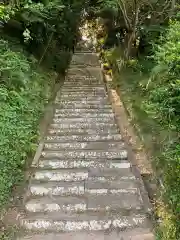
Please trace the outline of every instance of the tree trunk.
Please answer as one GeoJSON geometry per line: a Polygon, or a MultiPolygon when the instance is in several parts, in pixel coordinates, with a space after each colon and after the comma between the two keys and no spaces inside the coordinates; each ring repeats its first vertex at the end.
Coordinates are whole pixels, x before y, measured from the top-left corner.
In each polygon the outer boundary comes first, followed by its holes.
{"type": "Polygon", "coordinates": [[[125,60],[129,59],[132,49],[133,44],[136,40],[136,34],[137,36],[136,31],[138,30],[136,30],[139,20],[139,6],[137,2],[136,4],[135,15],[133,29],[132,28],[132,32],[129,36],[127,35],[128,36],[127,41],[127,46],[124,53],[125,60]]]}
{"type": "Polygon", "coordinates": [[[46,46],[42,55],[39,61],[39,66],[43,60],[48,49],[52,40],[54,33],[53,31],[50,36],[46,46]]]}
{"type": "Polygon", "coordinates": [[[171,10],[169,16],[172,17],[173,16],[176,5],[176,0],[172,0],[171,5],[171,10]]]}

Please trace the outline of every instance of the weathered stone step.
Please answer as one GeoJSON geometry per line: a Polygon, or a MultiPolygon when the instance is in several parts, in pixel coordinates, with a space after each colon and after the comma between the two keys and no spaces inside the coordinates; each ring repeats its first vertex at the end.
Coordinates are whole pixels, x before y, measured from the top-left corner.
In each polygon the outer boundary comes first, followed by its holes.
{"type": "Polygon", "coordinates": [[[76,100],[65,100],[56,98],[55,103],[57,104],[61,104],[61,105],[66,107],[67,106],[78,106],[83,105],[80,108],[88,106],[88,105],[97,106],[97,108],[102,105],[103,106],[105,107],[103,108],[110,108],[112,107],[111,104],[107,103],[107,100],[106,99],[96,100],[97,99],[93,100],[86,100],[88,99],[82,100],[84,99],[76,100]]]}
{"type": "Polygon", "coordinates": [[[102,95],[106,94],[105,88],[82,88],[84,87],[78,88],[79,89],[72,87],[74,88],[62,88],[61,93],[61,95],[73,94],[74,93],[81,94],[85,96],[89,94],[98,96],[102,96],[102,95]]]}
{"type": "Polygon", "coordinates": [[[55,142],[53,143],[62,142],[62,143],[69,142],[74,142],[72,141],[79,142],[88,142],[105,141],[120,141],[122,140],[122,136],[119,134],[102,134],[100,135],[63,135],[65,136],[52,135],[54,136],[50,135],[45,138],[46,143],[47,142],[55,142]]]}
{"type": "Polygon", "coordinates": [[[91,81],[100,82],[100,78],[96,76],[97,72],[98,71],[98,76],[101,76],[101,71],[98,70],[96,68],[94,69],[91,68],[89,72],[87,74],[87,69],[69,69],[69,70],[66,77],[66,81],[70,82],[73,81],[71,82],[78,81],[91,81]],[[96,70],[95,71],[95,72],[92,71],[96,70]]]}
{"type": "Polygon", "coordinates": [[[86,94],[90,94],[96,96],[98,96],[95,94],[99,93],[99,96],[104,95],[101,93],[105,93],[107,95],[106,91],[104,90],[106,89],[104,85],[105,84],[101,84],[93,86],[93,84],[96,84],[94,83],[89,83],[89,84],[87,83],[85,87],[84,84],[80,85],[71,84],[73,85],[71,86],[67,86],[63,85],[63,86],[59,91],[58,93],[62,93],[66,94],[66,90],[69,95],[71,92],[75,94],[76,95],[78,93],[86,92],[86,94]]]}
{"type": "Polygon", "coordinates": [[[96,83],[104,85],[102,84],[104,84],[103,79],[92,75],[86,75],[84,72],[83,75],[74,75],[71,73],[69,73],[66,77],[65,84],[66,82],[70,83],[74,83],[78,82],[89,83],[87,84],[92,83],[96,83]]]}
{"type": "Polygon", "coordinates": [[[71,96],[73,95],[68,96],[70,95],[66,96],[62,95],[63,96],[57,96],[56,101],[69,102],[84,102],[90,103],[94,101],[99,102],[103,102],[101,101],[107,102],[107,98],[104,94],[104,96],[97,96],[89,95],[91,96],[87,95],[88,96],[79,95],[71,96]]]}
{"type": "Polygon", "coordinates": [[[90,86],[96,85],[94,86],[104,86],[104,85],[103,81],[91,77],[91,78],[82,77],[80,78],[74,76],[72,77],[67,77],[66,81],[65,81],[63,86],[75,85],[79,86],[80,85],[89,85],[87,86],[91,85],[90,86]]]}
{"type": "MultiPolygon", "coordinates": [[[[63,103],[63,104],[65,103],[69,104],[71,102],[73,104],[78,104],[82,103],[82,105],[87,104],[92,104],[92,105],[96,103],[99,105],[99,104],[103,105],[101,104],[106,104],[107,100],[108,99],[101,97],[97,97],[100,99],[98,100],[94,100],[94,97],[82,96],[79,96],[75,97],[72,98],[70,96],[69,98],[59,97],[61,98],[57,97],[56,100],[55,104],[56,103],[60,103],[58,104],[63,103]]],[[[110,106],[112,105],[108,104],[106,105],[110,105],[110,106]]]]}
{"type": "Polygon", "coordinates": [[[85,181],[85,192],[87,191],[88,193],[93,194],[100,195],[113,194],[126,193],[130,193],[135,194],[139,193],[139,190],[138,185],[136,180],[116,180],[109,181],[107,178],[104,182],[96,179],[92,180],[89,180],[85,181]]]}
{"type": "Polygon", "coordinates": [[[114,194],[125,193],[134,193],[134,194],[139,192],[138,185],[136,180],[132,180],[108,181],[108,178],[107,180],[103,182],[96,179],[94,180],[90,180],[79,182],[56,182],[42,183],[34,181],[32,181],[29,187],[28,198],[32,196],[52,196],[50,197],[57,196],[80,196],[85,195],[85,193],[93,194],[98,195],[114,194]]]}
{"type": "Polygon", "coordinates": [[[94,81],[96,80],[92,81],[88,80],[89,81],[85,80],[78,80],[76,81],[68,81],[64,82],[64,84],[62,88],[63,89],[65,89],[74,88],[74,87],[79,89],[80,88],[91,89],[89,88],[98,89],[105,89],[104,84],[100,82],[94,81]]]}
{"type": "Polygon", "coordinates": [[[87,98],[91,99],[90,98],[92,99],[97,98],[106,98],[107,100],[107,95],[105,91],[101,93],[95,92],[70,92],[64,93],[66,92],[62,93],[60,91],[57,95],[57,98],[62,99],[60,98],[65,99],[72,100],[77,98],[81,99],[85,98],[89,99],[87,98]]]}
{"type": "Polygon", "coordinates": [[[40,181],[45,182],[49,181],[49,182],[53,181],[54,182],[58,181],[71,182],[77,181],[77,182],[85,180],[87,180],[89,176],[89,181],[98,181],[102,182],[111,181],[132,180],[136,178],[134,176],[132,173],[130,168],[126,168],[112,169],[108,168],[104,169],[95,167],[88,170],[89,169],[77,169],[79,168],[71,169],[59,169],[53,168],[55,169],[46,170],[40,169],[36,171],[32,177],[33,182],[34,181],[40,181]]]}
{"type": "Polygon", "coordinates": [[[94,76],[88,76],[84,75],[78,76],[69,74],[69,75],[66,76],[66,80],[65,80],[64,84],[66,83],[70,84],[70,83],[74,84],[79,83],[88,84],[86,85],[95,84],[101,84],[99,85],[104,86],[104,83],[103,78],[94,76]]]}
{"type": "Polygon", "coordinates": [[[32,181],[29,187],[28,197],[33,196],[79,196],[84,195],[85,191],[85,183],[84,181],[80,182],[55,182],[41,183],[33,181],[32,181]]]}
{"type": "Polygon", "coordinates": [[[114,150],[105,151],[101,150],[86,150],[80,151],[82,150],[76,151],[52,151],[46,150],[42,152],[42,156],[46,159],[52,159],[54,158],[66,160],[64,159],[82,159],[82,158],[90,160],[91,159],[127,159],[127,151],[125,150],[121,150],[117,151],[116,149],[114,150]]]}
{"type": "Polygon", "coordinates": [[[82,83],[78,82],[80,83],[64,83],[63,88],[62,86],[62,90],[68,90],[74,88],[78,90],[80,89],[81,90],[89,90],[94,89],[94,90],[98,89],[96,90],[101,89],[99,90],[103,89],[101,90],[105,89],[103,84],[91,83],[87,84],[89,83],[82,83]]]}
{"type": "Polygon", "coordinates": [[[99,174],[93,173],[95,174],[90,173],[90,175],[88,179],[88,181],[93,181],[91,182],[95,181],[100,182],[102,184],[107,183],[105,182],[117,181],[115,182],[126,181],[136,181],[136,178],[132,172],[127,169],[125,170],[127,171],[122,172],[125,174],[120,175],[119,171],[115,171],[115,175],[114,176],[112,175],[114,171],[102,172],[104,171],[97,173],[99,174]]]}
{"type": "Polygon", "coordinates": [[[71,170],[62,169],[60,170],[37,170],[34,174],[32,178],[32,180],[40,181],[45,182],[50,181],[48,182],[55,181],[74,182],[74,181],[77,182],[82,181],[88,178],[88,171],[84,169],[73,169],[73,171],[71,170]]]}
{"type": "Polygon", "coordinates": [[[78,142],[60,143],[46,143],[45,141],[44,148],[44,149],[53,150],[72,150],[70,149],[77,150],[85,149],[92,150],[100,150],[117,149],[122,150],[124,147],[125,146],[123,142],[78,142]]]}
{"type": "Polygon", "coordinates": [[[63,100],[58,101],[56,100],[55,102],[56,106],[63,108],[90,108],[94,109],[105,108],[110,108],[111,110],[111,105],[106,103],[106,101],[102,102],[98,101],[88,101],[90,102],[82,101],[61,101],[63,100]]]}
{"type": "Polygon", "coordinates": [[[142,202],[141,197],[139,194],[131,193],[121,193],[117,194],[113,194],[101,195],[90,194],[90,195],[88,198],[88,210],[97,212],[100,211],[116,211],[117,214],[119,210],[122,214],[123,211],[126,212],[126,210],[130,210],[135,211],[143,209],[143,205],[142,202]]]}
{"type": "Polygon", "coordinates": [[[97,128],[92,129],[86,128],[64,128],[66,129],[58,128],[52,128],[52,125],[48,132],[51,135],[71,136],[75,135],[86,136],[93,136],[98,134],[100,135],[109,134],[117,134],[119,133],[119,129],[118,131],[117,127],[111,127],[110,129],[105,127],[103,128],[97,128]]]}
{"type": "Polygon", "coordinates": [[[99,216],[100,215],[90,217],[89,214],[86,216],[79,214],[72,216],[66,220],[65,216],[60,217],[59,215],[55,217],[50,214],[46,215],[42,214],[38,214],[31,217],[26,217],[20,221],[20,225],[28,231],[29,230],[36,232],[66,232],[89,231],[98,231],[105,230],[110,231],[116,229],[120,231],[124,230],[123,231],[137,227],[148,228],[149,226],[149,222],[145,215],[132,215],[124,217],[116,215],[107,217],[99,216]]]}
{"type": "Polygon", "coordinates": [[[106,114],[113,113],[112,109],[111,108],[105,109],[89,109],[85,108],[73,109],[57,109],[59,108],[55,109],[55,113],[57,114],[61,113],[62,115],[62,113],[66,114],[70,113],[69,114],[73,113],[86,114],[104,114],[102,113],[106,114]]]}
{"type": "Polygon", "coordinates": [[[82,81],[65,81],[63,85],[63,88],[76,87],[82,87],[86,88],[93,87],[93,88],[100,87],[104,87],[102,83],[96,81],[92,82],[92,81],[90,82],[89,80],[89,82],[81,80],[82,81]]]}
{"type": "Polygon", "coordinates": [[[132,192],[113,194],[114,193],[108,194],[98,195],[91,192],[86,192],[84,196],[76,196],[78,197],[72,196],[65,197],[59,196],[47,196],[32,198],[25,203],[25,208],[27,212],[34,212],[36,213],[41,212],[45,213],[46,212],[73,212],[77,213],[81,212],[92,211],[98,212],[99,211],[105,212],[106,211],[116,211],[117,214],[118,210],[120,213],[125,212],[128,210],[136,211],[142,209],[142,203],[141,196],[137,193],[130,193],[132,192]]]}
{"type": "Polygon", "coordinates": [[[73,112],[75,113],[71,112],[73,113],[56,113],[54,114],[54,118],[61,118],[61,119],[65,118],[68,119],[66,118],[73,119],[71,118],[83,121],[83,119],[109,119],[114,120],[114,114],[112,113],[87,113],[81,114],[83,113],[73,112]]]}
{"type": "Polygon", "coordinates": [[[96,130],[101,129],[107,129],[115,131],[117,128],[117,127],[114,122],[112,123],[97,122],[95,123],[91,122],[93,123],[81,122],[83,123],[77,122],[75,123],[54,123],[50,125],[51,130],[53,128],[60,129],[65,131],[66,129],[70,130],[71,129],[85,129],[83,130],[87,129],[91,130],[98,129],[96,130]]]}
{"type": "Polygon", "coordinates": [[[73,55],[71,62],[70,67],[73,67],[73,65],[78,65],[86,67],[89,66],[100,66],[100,65],[97,55],[90,53],[82,54],[84,53],[77,53],[73,55]]]}
{"type": "Polygon", "coordinates": [[[73,68],[69,68],[67,73],[67,77],[83,77],[81,76],[85,77],[83,76],[88,77],[94,77],[98,79],[100,79],[102,77],[102,73],[101,68],[94,67],[78,68],[78,65],[75,69],[75,67],[73,68]]]}
{"type": "Polygon", "coordinates": [[[58,240],[62,239],[73,240],[85,240],[83,239],[90,240],[155,240],[155,239],[150,229],[138,228],[134,228],[136,229],[132,229],[118,232],[114,230],[108,233],[103,231],[99,231],[93,232],[95,231],[87,232],[80,232],[60,233],[50,233],[39,235],[38,234],[34,235],[30,235],[27,237],[18,238],[17,240],[58,240]]]}
{"type": "Polygon", "coordinates": [[[54,197],[42,196],[44,197],[39,197],[32,199],[31,199],[25,204],[25,208],[27,212],[36,212],[34,213],[40,212],[44,213],[47,212],[60,212],[58,213],[65,212],[85,212],[87,209],[87,200],[84,198],[76,197],[68,196],[70,197],[52,196],[54,197]]]}
{"type": "Polygon", "coordinates": [[[84,103],[68,103],[70,104],[62,103],[58,103],[56,102],[55,104],[56,108],[72,109],[77,108],[83,108],[99,110],[100,109],[111,109],[111,105],[105,104],[98,104],[98,105],[94,103],[95,104],[86,103],[88,104],[84,103]]]}
{"type": "Polygon", "coordinates": [[[76,97],[77,94],[79,94],[83,95],[84,93],[84,96],[88,95],[92,96],[96,96],[100,97],[106,95],[106,91],[104,86],[102,85],[95,87],[96,86],[87,85],[89,86],[85,86],[81,85],[83,86],[68,86],[70,87],[66,86],[62,87],[62,88],[58,95],[56,96],[61,96],[69,94],[73,95],[74,92],[76,97]]]}
{"type": "Polygon", "coordinates": [[[130,163],[126,161],[118,161],[120,160],[113,161],[101,160],[101,161],[97,159],[93,160],[86,160],[82,159],[72,160],[73,159],[68,160],[64,160],[54,159],[48,160],[40,159],[38,165],[39,168],[48,169],[65,169],[84,168],[100,168],[109,169],[107,168],[114,169],[127,169],[131,167],[130,163]]]}
{"type": "Polygon", "coordinates": [[[70,118],[68,117],[64,118],[60,118],[54,117],[53,119],[53,123],[57,124],[61,123],[59,124],[74,124],[79,123],[77,124],[82,124],[83,127],[85,123],[86,124],[92,124],[96,125],[97,122],[97,124],[104,123],[102,124],[107,124],[109,123],[114,125],[114,121],[113,120],[115,119],[111,118],[104,118],[106,117],[102,118],[101,117],[91,118],[92,117],[88,118],[83,117],[75,118],[77,117],[73,118],[72,117],[70,118]]]}
{"type": "Polygon", "coordinates": [[[75,93],[75,96],[77,92],[80,93],[84,91],[88,93],[88,90],[90,95],[90,93],[95,96],[97,95],[95,95],[97,92],[102,93],[100,92],[105,92],[105,88],[106,89],[104,84],[102,83],[88,82],[86,81],[82,82],[78,81],[77,83],[72,81],[67,83],[65,82],[63,86],[59,91],[59,93],[63,93],[61,92],[68,90],[66,91],[73,90],[71,91],[75,93]],[[91,91],[93,92],[90,92],[91,91]]]}
{"type": "Polygon", "coordinates": [[[81,62],[77,63],[73,62],[75,63],[71,63],[69,66],[69,69],[74,68],[82,68],[80,69],[87,68],[95,68],[100,69],[100,62],[97,66],[97,64],[93,64],[93,65],[90,63],[79,63],[81,62]]]}
{"type": "Polygon", "coordinates": [[[56,98],[56,101],[58,101],[62,103],[67,104],[71,103],[71,102],[75,104],[83,103],[90,104],[106,104],[111,106],[111,104],[109,104],[106,97],[98,96],[88,97],[88,95],[86,96],[87,95],[81,96],[75,96],[79,98],[79,99],[75,100],[77,99],[63,99],[63,95],[61,96],[56,98]]]}

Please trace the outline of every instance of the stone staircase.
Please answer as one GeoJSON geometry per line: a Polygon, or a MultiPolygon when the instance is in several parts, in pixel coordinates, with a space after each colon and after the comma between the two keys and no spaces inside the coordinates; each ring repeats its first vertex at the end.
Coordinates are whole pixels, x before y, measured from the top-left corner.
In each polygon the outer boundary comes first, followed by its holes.
{"type": "Polygon", "coordinates": [[[128,158],[128,153],[117,126],[112,109],[107,97],[97,56],[92,53],[76,53],[73,57],[64,85],[61,90],[57,95],[55,102],[55,111],[54,116],[44,140],[44,146],[37,164],[32,164],[33,173],[30,180],[26,196],[24,199],[24,210],[20,217],[21,235],[17,238],[20,240],[30,239],[31,240],[57,240],[61,239],[74,240],[153,240],[154,238],[151,232],[151,224],[148,218],[148,211],[141,192],[141,180],[136,177],[133,173],[131,164],[128,158]]]}

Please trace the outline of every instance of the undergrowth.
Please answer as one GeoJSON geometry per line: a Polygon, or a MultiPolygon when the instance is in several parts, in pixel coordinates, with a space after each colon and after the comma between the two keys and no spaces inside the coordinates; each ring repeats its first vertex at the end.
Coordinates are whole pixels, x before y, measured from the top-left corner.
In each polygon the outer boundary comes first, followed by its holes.
{"type": "Polygon", "coordinates": [[[147,56],[142,59],[132,59],[125,62],[119,72],[117,65],[117,60],[120,60],[120,55],[118,47],[104,52],[103,54],[105,61],[113,68],[114,87],[120,91],[125,106],[133,111],[133,123],[139,130],[146,149],[152,155],[152,163],[157,180],[161,183],[159,187],[159,192],[157,195],[157,213],[161,220],[157,232],[157,238],[164,240],[180,240],[180,186],[180,152],[179,135],[180,103],[179,99],[180,94],[179,61],[180,47],[179,43],[180,31],[180,23],[177,21],[171,23],[166,35],[162,36],[161,41],[155,47],[154,57],[150,59],[147,56]]]}
{"type": "Polygon", "coordinates": [[[0,40],[0,97],[0,143],[0,208],[2,209],[7,202],[13,187],[23,178],[23,171],[28,157],[35,149],[38,136],[38,122],[43,111],[44,107],[50,96],[51,88],[54,76],[35,66],[37,65],[35,58],[29,57],[19,48],[11,43],[11,46],[14,46],[13,51],[6,40],[0,40]]]}

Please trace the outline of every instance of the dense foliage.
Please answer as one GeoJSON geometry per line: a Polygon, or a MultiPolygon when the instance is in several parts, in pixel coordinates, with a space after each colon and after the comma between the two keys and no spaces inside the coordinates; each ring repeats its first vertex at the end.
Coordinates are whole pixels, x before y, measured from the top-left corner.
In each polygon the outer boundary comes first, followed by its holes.
{"type": "Polygon", "coordinates": [[[59,73],[64,73],[68,65],[73,48],[76,42],[78,25],[80,22],[81,14],[85,1],[81,0],[52,0],[38,1],[24,0],[22,1],[6,1],[0,4],[0,33],[1,37],[0,42],[0,130],[0,193],[0,208],[2,208],[7,201],[12,189],[19,181],[23,176],[23,170],[26,166],[29,155],[34,150],[38,135],[38,122],[43,111],[44,107],[48,100],[54,83],[54,75],[50,74],[49,68],[59,73]],[[39,65],[43,65],[43,69],[49,70],[42,70],[39,65]]]}
{"type": "Polygon", "coordinates": [[[32,152],[33,146],[37,139],[37,124],[40,116],[49,97],[50,93],[50,79],[52,76],[35,68],[36,61],[28,59],[21,51],[16,52],[11,49],[7,41],[0,40],[0,69],[1,75],[0,84],[0,102],[1,100],[0,109],[0,148],[1,152],[0,159],[0,206],[2,207],[5,202],[8,198],[10,192],[13,186],[20,180],[22,176],[21,172],[27,158],[28,154],[32,152]]]}
{"type": "Polygon", "coordinates": [[[2,29],[4,33],[20,39],[22,44],[26,45],[26,49],[33,54],[39,59],[40,63],[43,62],[47,65],[46,66],[54,68],[57,71],[62,71],[66,68],[70,56],[69,51],[71,51],[75,42],[77,30],[81,15],[81,11],[84,5],[84,0],[64,0],[36,1],[28,1],[24,0],[21,4],[12,4],[4,5],[4,9],[1,14],[1,18],[3,19],[4,25],[2,29]]]}
{"type": "MultiPolygon", "coordinates": [[[[177,226],[176,233],[173,239],[180,239],[180,228],[179,224],[180,210],[180,187],[180,149],[179,138],[178,134],[180,129],[180,56],[180,41],[179,43],[180,35],[180,21],[171,21],[166,36],[162,38],[162,44],[159,44],[156,48],[155,54],[154,58],[156,66],[152,69],[150,82],[148,88],[148,92],[149,94],[147,104],[147,111],[151,113],[155,119],[159,121],[161,125],[169,131],[177,133],[175,138],[170,138],[165,147],[165,150],[160,158],[158,162],[159,169],[161,169],[161,171],[165,189],[164,190],[164,195],[166,203],[168,204],[175,223],[177,226]]],[[[168,131],[167,136],[168,138],[168,131]]]]}
{"type": "Polygon", "coordinates": [[[174,0],[170,1],[161,0],[159,1],[153,0],[149,1],[143,0],[127,0],[129,1],[121,0],[95,0],[91,2],[91,7],[89,11],[89,15],[95,17],[99,16],[103,18],[105,27],[107,34],[106,45],[109,47],[114,45],[121,45],[123,52],[124,58],[128,59],[129,57],[138,55],[138,53],[142,53],[151,51],[152,46],[150,41],[153,40],[160,35],[160,34],[168,24],[168,20],[175,15],[176,9],[174,0]]]}

